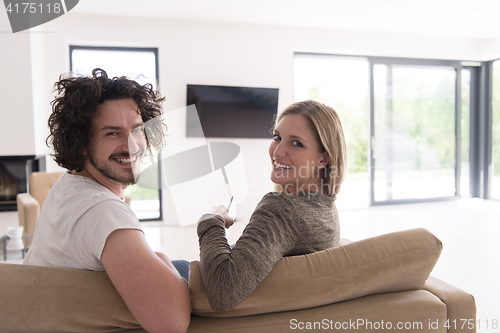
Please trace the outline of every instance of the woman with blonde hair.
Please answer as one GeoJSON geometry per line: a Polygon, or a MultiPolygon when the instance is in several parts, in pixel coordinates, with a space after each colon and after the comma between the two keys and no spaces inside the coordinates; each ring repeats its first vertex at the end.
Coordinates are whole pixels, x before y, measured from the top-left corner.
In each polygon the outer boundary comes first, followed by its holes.
{"type": "Polygon", "coordinates": [[[247,226],[232,249],[226,240],[224,228],[229,228],[234,222],[227,214],[226,208],[222,206],[214,207],[210,213],[202,216],[197,226],[200,248],[200,274],[212,308],[217,311],[226,311],[235,307],[249,295],[271,271],[275,264],[283,257],[310,253],[338,246],[339,238],[338,213],[334,203],[344,177],[346,158],[346,145],[340,120],[336,112],[330,107],[314,101],[305,101],[292,104],[279,115],[273,130],[273,139],[270,145],[269,152],[272,165],[271,179],[275,184],[275,191],[265,195],[254,211],[247,226]]]}
{"type": "MultiPolygon", "coordinates": [[[[340,187],[344,177],[346,158],[346,148],[344,136],[340,120],[336,112],[332,108],[320,103],[313,101],[306,101],[293,104],[284,110],[279,116],[276,123],[279,123],[286,115],[301,115],[309,120],[315,134],[320,145],[321,152],[327,154],[328,164],[324,167],[319,166],[313,172],[319,173],[321,181],[318,192],[335,197],[340,190],[340,187]]],[[[287,183],[283,184],[276,178],[277,182],[272,179],[275,183],[275,192],[288,192],[286,188],[292,184],[287,183]]],[[[271,145],[271,149],[276,145],[277,139],[271,145]]],[[[295,183],[305,179],[298,177],[295,183]]],[[[299,189],[304,192],[304,187],[299,189]]]]}

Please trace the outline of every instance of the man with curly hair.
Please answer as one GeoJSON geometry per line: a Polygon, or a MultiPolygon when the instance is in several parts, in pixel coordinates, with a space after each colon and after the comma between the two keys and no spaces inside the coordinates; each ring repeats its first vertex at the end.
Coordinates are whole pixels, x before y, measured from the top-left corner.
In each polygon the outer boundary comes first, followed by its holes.
{"type": "Polygon", "coordinates": [[[24,260],[24,264],[105,271],[140,325],[149,332],[186,332],[190,318],[190,296],[186,281],[179,274],[165,254],[152,251],[146,240],[138,219],[124,200],[124,191],[128,185],[136,183],[139,171],[139,165],[145,154],[153,148],[162,150],[165,124],[159,120],[162,113],[161,105],[164,99],[148,84],[142,85],[125,77],[109,78],[103,69],[94,69],[91,77],[61,77],[55,84],[58,94],[52,103],[52,112],[48,121],[50,132],[46,142],[54,147],[53,159],[62,167],[68,169],[51,188],[42,208],[31,247],[24,260]]]}

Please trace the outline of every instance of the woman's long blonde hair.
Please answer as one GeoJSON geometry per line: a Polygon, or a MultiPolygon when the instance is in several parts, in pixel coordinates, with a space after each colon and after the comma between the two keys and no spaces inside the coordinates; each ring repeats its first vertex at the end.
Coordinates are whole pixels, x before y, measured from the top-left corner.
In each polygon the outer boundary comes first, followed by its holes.
{"type": "MultiPolygon", "coordinates": [[[[323,151],[327,152],[329,158],[329,162],[322,174],[322,184],[330,196],[336,196],[339,192],[345,174],[347,157],[345,139],[340,119],[334,109],[316,101],[309,100],[292,104],[280,113],[276,120],[275,125],[286,115],[299,114],[305,116],[309,121],[316,134],[323,151]]],[[[285,191],[282,185],[275,184],[275,192],[281,192],[285,191]]]]}

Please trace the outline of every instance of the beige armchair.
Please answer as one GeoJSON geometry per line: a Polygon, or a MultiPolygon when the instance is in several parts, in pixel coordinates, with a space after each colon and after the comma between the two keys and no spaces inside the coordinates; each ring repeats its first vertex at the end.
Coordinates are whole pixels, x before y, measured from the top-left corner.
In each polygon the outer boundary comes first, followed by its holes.
{"type": "Polygon", "coordinates": [[[17,205],[19,225],[24,227],[24,236],[25,244],[28,249],[31,242],[31,237],[34,233],[37,220],[42,206],[48,193],[56,181],[64,172],[51,173],[43,172],[33,172],[30,176],[30,193],[21,193],[17,195],[17,205]]]}

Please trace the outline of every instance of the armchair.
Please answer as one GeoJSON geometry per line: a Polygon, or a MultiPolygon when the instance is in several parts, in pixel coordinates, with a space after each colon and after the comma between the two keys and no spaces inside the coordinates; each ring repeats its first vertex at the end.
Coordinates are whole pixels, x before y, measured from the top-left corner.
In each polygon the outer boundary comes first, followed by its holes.
{"type": "MultiPolygon", "coordinates": [[[[34,233],[37,220],[46,197],[51,188],[57,180],[64,172],[51,173],[43,172],[33,172],[30,176],[30,186],[29,193],[21,193],[17,195],[17,205],[19,225],[24,227],[24,234],[25,242],[31,243],[31,239],[27,239],[27,236],[33,235],[34,233]]],[[[25,244],[27,248],[31,244],[25,244]]]]}

